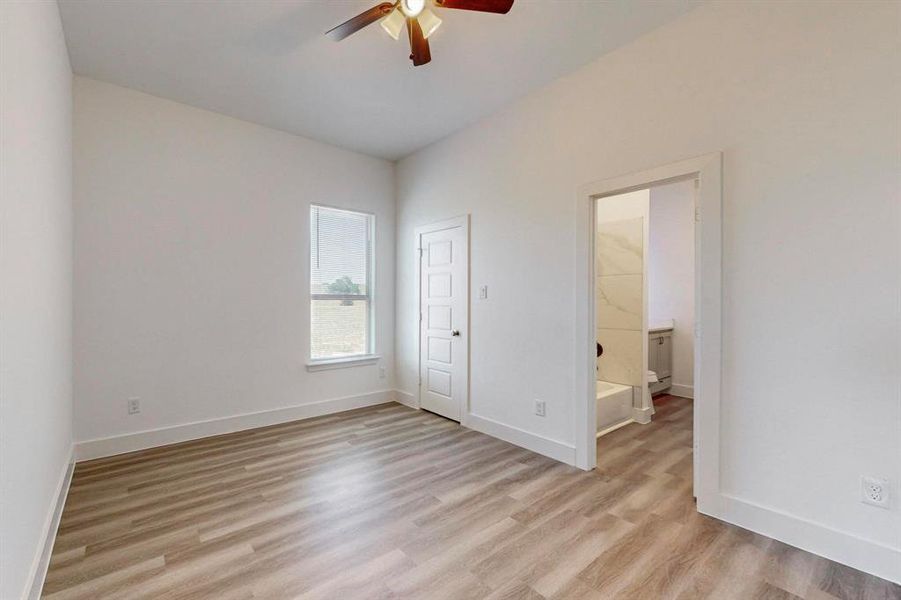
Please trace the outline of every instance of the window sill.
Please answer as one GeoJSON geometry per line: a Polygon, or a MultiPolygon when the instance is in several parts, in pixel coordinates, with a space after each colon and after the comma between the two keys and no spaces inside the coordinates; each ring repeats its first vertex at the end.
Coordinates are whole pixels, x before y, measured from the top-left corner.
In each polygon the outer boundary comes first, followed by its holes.
{"type": "Polygon", "coordinates": [[[307,371],[311,372],[370,365],[377,363],[381,357],[380,355],[371,354],[363,355],[330,359],[312,360],[306,364],[307,371]]]}

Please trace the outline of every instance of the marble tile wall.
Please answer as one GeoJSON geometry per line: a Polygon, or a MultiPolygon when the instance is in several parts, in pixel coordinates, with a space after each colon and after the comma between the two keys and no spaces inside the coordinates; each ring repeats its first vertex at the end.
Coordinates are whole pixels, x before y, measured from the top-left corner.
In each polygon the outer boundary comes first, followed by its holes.
{"type": "Polygon", "coordinates": [[[599,223],[596,242],[597,252],[597,338],[604,348],[604,354],[598,361],[598,378],[607,381],[641,387],[644,370],[642,366],[643,263],[643,217],[599,223]]]}

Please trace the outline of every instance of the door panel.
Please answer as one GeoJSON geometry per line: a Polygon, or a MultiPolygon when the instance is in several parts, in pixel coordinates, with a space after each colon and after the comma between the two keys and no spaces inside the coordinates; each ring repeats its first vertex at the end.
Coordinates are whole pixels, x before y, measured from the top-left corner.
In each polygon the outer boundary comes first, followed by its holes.
{"type": "Polygon", "coordinates": [[[442,363],[451,364],[452,360],[451,341],[446,339],[436,338],[434,337],[429,339],[428,354],[428,359],[431,361],[442,362],[442,363]]]}
{"type": "Polygon", "coordinates": [[[440,329],[450,331],[451,329],[452,315],[452,310],[450,306],[428,306],[427,309],[428,319],[427,323],[429,328],[437,330],[440,329]]]}
{"type": "Polygon", "coordinates": [[[438,242],[430,244],[429,249],[428,262],[429,266],[439,266],[451,264],[452,260],[452,241],[447,241],[445,242],[438,242]]]}
{"type": "Polygon", "coordinates": [[[420,305],[421,313],[420,336],[420,403],[422,408],[452,419],[459,421],[465,404],[468,323],[465,322],[467,263],[465,230],[461,225],[446,229],[422,234],[419,241],[422,249],[420,265],[420,305]]]}
{"type": "Polygon", "coordinates": [[[428,385],[428,391],[433,394],[437,394],[445,398],[451,398],[451,377],[450,372],[430,368],[427,373],[428,385]]]}
{"type": "Polygon", "coordinates": [[[428,283],[429,287],[428,292],[428,297],[432,299],[437,298],[449,298],[452,296],[451,275],[450,273],[439,273],[437,274],[429,274],[428,279],[428,283]]]}

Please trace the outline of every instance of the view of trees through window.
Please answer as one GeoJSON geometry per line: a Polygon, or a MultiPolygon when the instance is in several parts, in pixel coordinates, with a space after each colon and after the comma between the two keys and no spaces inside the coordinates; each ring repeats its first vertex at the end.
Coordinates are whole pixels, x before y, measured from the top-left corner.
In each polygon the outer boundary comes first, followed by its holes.
{"type": "MultiPolygon", "coordinates": [[[[361,295],[361,286],[358,284],[353,282],[349,276],[343,276],[328,285],[328,289],[331,294],[352,295],[361,295]]],[[[347,306],[353,305],[353,299],[346,299],[342,301],[342,305],[347,306]]]]}
{"type": "Polygon", "coordinates": [[[311,355],[313,359],[337,358],[371,353],[371,281],[372,215],[318,206],[312,206],[311,211],[311,355]]]}

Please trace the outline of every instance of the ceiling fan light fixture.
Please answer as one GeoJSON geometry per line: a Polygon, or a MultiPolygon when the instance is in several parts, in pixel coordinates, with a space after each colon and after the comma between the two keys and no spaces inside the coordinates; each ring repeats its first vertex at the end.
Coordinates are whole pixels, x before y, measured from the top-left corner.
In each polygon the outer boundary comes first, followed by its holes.
{"type": "Polygon", "coordinates": [[[445,9],[453,9],[502,14],[509,12],[515,0],[382,0],[380,3],[360,13],[326,32],[325,35],[335,41],[339,41],[378,21],[380,25],[393,39],[398,40],[405,27],[411,51],[409,56],[415,68],[431,62],[431,56],[428,39],[440,26],[442,21],[431,9],[436,6],[445,9]]]}
{"type": "Polygon", "coordinates": [[[416,18],[425,8],[425,0],[400,0],[400,7],[404,14],[409,18],[416,18]]]}
{"type": "Polygon", "coordinates": [[[401,32],[405,24],[405,18],[402,12],[398,8],[394,8],[387,16],[380,20],[380,25],[393,39],[398,40],[401,32]]]}
{"type": "Polygon", "coordinates": [[[424,38],[428,39],[430,35],[434,33],[439,27],[441,25],[442,21],[434,12],[427,8],[422,10],[418,18],[420,25],[422,29],[424,38]]]}

